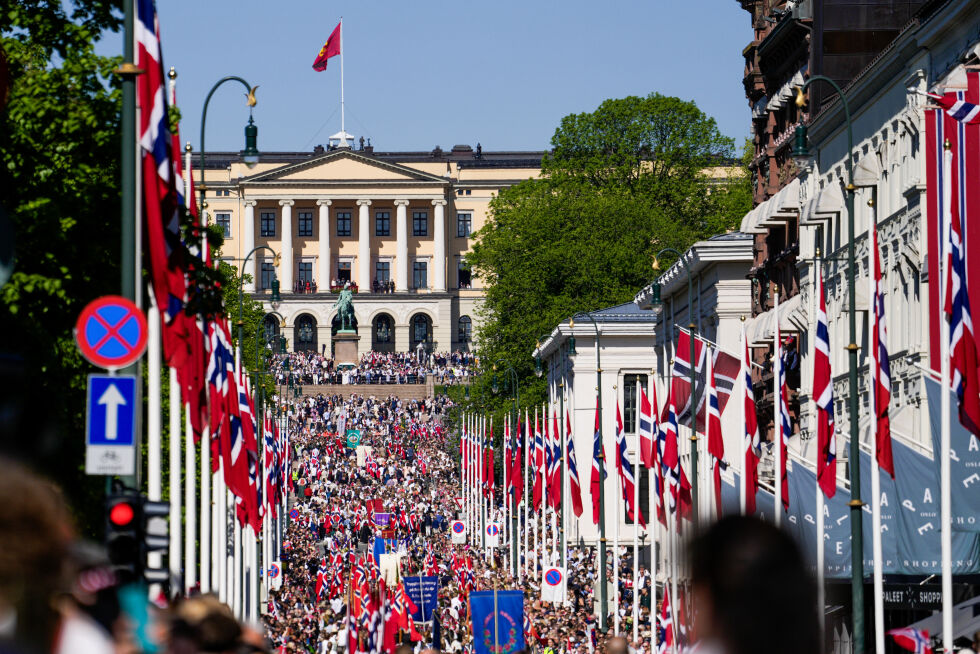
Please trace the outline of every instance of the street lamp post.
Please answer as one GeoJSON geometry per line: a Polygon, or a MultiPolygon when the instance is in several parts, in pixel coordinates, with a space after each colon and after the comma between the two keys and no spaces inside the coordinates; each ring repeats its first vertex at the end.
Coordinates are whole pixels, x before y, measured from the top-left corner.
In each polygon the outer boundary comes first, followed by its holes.
{"type": "MultiPolygon", "coordinates": [[[[265,249],[272,253],[274,258],[274,265],[278,268],[280,257],[270,246],[261,245],[254,248],[247,254],[243,260],[239,276],[239,314],[237,324],[239,349],[243,347],[243,284],[245,267],[252,254],[259,250],[265,249]]],[[[273,303],[278,302],[278,280],[274,280],[272,298],[273,303]]]]}
{"type": "MultiPolygon", "coordinates": [[[[849,395],[848,399],[850,440],[849,449],[849,470],[851,498],[848,504],[850,508],[852,568],[852,608],[853,654],[863,654],[865,646],[863,551],[862,512],[863,503],[860,498],[860,456],[858,424],[858,354],[855,299],[856,273],[854,197],[855,189],[853,170],[853,140],[851,119],[847,100],[841,88],[830,78],[820,75],[813,75],[797,90],[796,105],[802,109],[806,102],[803,92],[810,84],[818,80],[829,84],[840,98],[844,114],[848,143],[846,165],[848,177],[846,203],[848,218],[848,245],[847,266],[849,343],[846,347],[849,361],[849,395]]],[[[807,140],[807,129],[802,120],[796,127],[792,155],[801,165],[810,155],[807,140]]]]}
{"type": "MultiPolygon", "coordinates": [[[[585,316],[592,322],[595,332],[596,376],[597,410],[599,417],[597,435],[600,445],[599,457],[602,474],[599,485],[599,571],[600,575],[599,584],[599,624],[600,632],[605,633],[608,626],[608,600],[604,501],[605,469],[602,420],[601,361],[600,331],[597,323],[591,313],[586,312],[577,314],[569,320],[569,328],[574,329],[574,318],[585,316]]],[[[575,355],[573,340],[570,346],[569,356],[575,355]]]]}
{"type": "MultiPolygon", "coordinates": [[[[511,443],[514,443],[513,431],[519,423],[519,387],[518,376],[515,370],[501,358],[492,366],[495,372],[498,363],[504,363],[505,369],[510,373],[513,386],[513,399],[515,420],[511,426],[511,443]]],[[[516,577],[518,569],[518,555],[517,546],[518,522],[517,507],[515,503],[511,512],[511,545],[512,567],[513,573],[516,577]]],[[[496,374],[493,376],[491,389],[495,394],[498,389],[497,385],[496,374]]],[[[504,487],[504,493],[507,497],[508,489],[504,487]]],[[[504,463],[506,466],[507,462],[505,459],[504,463]]],[[[508,497],[508,504],[511,500],[508,497]]]]}
{"type": "MultiPolygon", "coordinates": [[[[661,250],[654,256],[653,270],[659,270],[658,260],[664,253],[672,253],[677,257],[677,261],[682,264],[686,272],[688,281],[689,349],[689,373],[690,389],[689,404],[690,408],[691,432],[692,504],[692,521],[698,525],[698,507],[699,473],[698,440],[696,427],[697,409],[695,382],[696,371],[695,350],[695,336],[696,324],[694,319],[693,290],[693,279],[691,270],[688,263],[677,249],[668,247],[661,250]]],[[[654,283],[653,304],[661,304],[659,284],[654,283]]]]}
{"type": "Polygon", "coordinates": [[[253,87],[241,77],[235,76],[226,76],[216,82],[207,95],[202,112],[200,146],[200,181],[198,187],[200,192],[199,201],[199,213],[203,220],[204,212],[204,198],[207,187],[204,179],[206,158],[205,139],[205,131],[207,111],[211,98],[220,86],[229,81],[237,81],[245,87],[247,94],[247,105],[250,109],[250,114],[249,121],[245,128],[245,147],[242,153],[244,162],[249,168],[258,163],[259,155],[257,148],[257,128],[254,123],[251,113],[251,108],[256,105],[255,91],[258,87],[253,87]]]}

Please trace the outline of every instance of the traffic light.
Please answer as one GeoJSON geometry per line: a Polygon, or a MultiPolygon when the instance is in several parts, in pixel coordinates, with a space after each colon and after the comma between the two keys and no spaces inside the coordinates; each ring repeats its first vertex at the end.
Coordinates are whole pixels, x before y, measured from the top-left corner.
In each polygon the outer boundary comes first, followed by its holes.
{"type": "Polygon", "coordinates": [[[147,567],[146,553],[166,550],[169,546],[169,529],[166,517],[169,513],[169,503],[148,500],[140,493],[127,489],[122,489],[108,496],[106,503],[106,548],[109,560],[121,584],[126,584],[144,580],[153,583],[163,583],[169,579],[168,570],[147,567]]]}

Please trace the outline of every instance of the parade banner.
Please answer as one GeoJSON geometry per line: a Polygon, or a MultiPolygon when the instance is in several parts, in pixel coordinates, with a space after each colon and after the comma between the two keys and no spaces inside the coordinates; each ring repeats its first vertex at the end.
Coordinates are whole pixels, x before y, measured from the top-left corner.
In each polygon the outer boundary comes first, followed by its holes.
{"type": "Polygon", "coordinates": [[[567,581],[565,568],[561,567],[547,567],[544,572],[543,581],[541,588],[541,600],[551,602],[557,604],[562,604],[566,602],[567,598],[567,581]]]}
{"type": "Polygon", "coordinates": [[[380,558],[382,554],[389,554],[398,552],[399,548],[397,539],[393,538],[385,538],[375,537],[372,552],[376,563],[380,564],[380,558]]]}
{"type": "Polygon", "coordinates": [[[466,542],[466,525],[464,521],[460,520],[451,521],[450,527],[451,531],[451,542],[454,544],[462,544],[466,542]]]}
{"type": "Polygon", "coordinates": [[[438,601],[439,580],[437,576],[416,576],[412,577],[404,577],[403,581],[406,593],[419,610],[411,614],[414,622],[426,622],[432,620],[438,601]]]}
{"type": "MultiPolygon", "coordinates": [[[[950,421],[950,460],[951,482],[952,517],[954,531],[980,531],[980,440],[964,428],[955,417],[950,421]]],[[[927,392],[932,439],[933,452],[940,452],[940,439],[941,435],[940,416],[941,393],[939,384],[923,375],[927,392]]],[[[949,390],[951,407],[957,407],[957,400],[955,394],[949,390]]],[[[933,457],[934,473],[939,478],[939,460],[933,457]]]]}
{"type": "Polygon", "coordinates": [[[386,527],[390,524],[391,518],[391,513],[373,513],[373,519],[376,526],[382,527],[386,527]]]}
{"type": "Polygon", "coordinates": [[[513,590],[493,591],[475,591],[469,594],[469,600],[472,617],[472,626],[474,654],[513,654],[525,649],[523,628],[524,608],[524,591],[513,590]]]}
{"type": "Polygon", "coordinates": [[[378,555],[379,567],[381,575],[387,585],[392,586],[398,583],[401,559],[405,554],[397,553],[387,553],[378,555]]]}

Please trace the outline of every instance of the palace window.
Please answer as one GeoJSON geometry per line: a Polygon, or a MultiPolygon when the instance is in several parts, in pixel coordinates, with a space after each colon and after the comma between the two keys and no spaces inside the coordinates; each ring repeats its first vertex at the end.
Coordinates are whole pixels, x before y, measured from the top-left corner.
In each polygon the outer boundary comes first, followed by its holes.
{"type": "Polygon", "coordinates": [[[428,213],[425,211],[417,211],[413,213],[413,236],[420,237],[418,236],[424,237],[428,235],[428,213]]]}
{"type": "Polygon", "coordinates": [[[418,289],[428,288],[427,277],[427,261],[415,261],[413,264],[413,288],[418,289]]]}
{"type": "Polygon", "coordinates": [[[313,261],[300,261],[298,264],[298,278],[300,282],[304,284],[307,282],[313,282],[313,261]]]}
{"type": "Polygon", "coordinates": [[[298,212],[298,237],[313,237],[313,212],[302,212],[298,212]]]}
{"type": "Polygon", "coordinates": [[[377,211],[375,214],[375,236],[390,236],[390,212],[386,211],[377,211]]]}
{"type": "Polygon", "coordinates": [[[377,261],[376,266],[375,279],[379,282],[388,282],[390,279],[390,261],[377,261]]]}
{"type": "Polygon", "coordinates": [[[341,285],[345,282],[351,281],[351,261],[343,261],[339,262],[338,261],[337,278],[341,285]]]}
{"type": "Polygon", "coordinates": [[[472,332],[472,322],[470,317],[464,315],[459,318],[458,323],[458,343],[470,343],[472,332]]]}
{"type": "Polygon", "coordinates": [[[227,239],[231,237],[231,220],[230,213],[216,213],[215,216],[216,224],[221,228],[223,237],[227,239]]]}
{"type": "Polygon", "coordinates": [[[464,237],[469,237],[471,233],[472,221],[472,214],[467,212],[468,213],[457,213],[457,237],[463,238],[464,237]]]}
{"type": "Polygon", "coordinates": [[[261,280],[260,278],[261,289],[269,289],[272,287],[272,283],[276,278],[275,266],[273,262],[267,261],[263,261],[261,264],[261,280]]]}
{"type": "Polygon", "coordinates": [[[260,212],[260,237],[276,237],[276,216],[275,212],[260,212]]]}
{"type": "Polygon", "coordinates": [[[337,237],[347,237],[351,236],[351,212],[347,211],[339,211],[336,213],[337,227],[337,237]]]}
{"type": "Polygon", "coordinates": [[[624,397],[624,409],[625,413],[623,417],[625,433],[637,433],[637,425],[636,416],[638,405],[638,393],[637,384],[641,385],[645,390],[647,386],[647,375],[630,374],[626,374],[623,381],[624,387],[623,391],[624,397]]]}

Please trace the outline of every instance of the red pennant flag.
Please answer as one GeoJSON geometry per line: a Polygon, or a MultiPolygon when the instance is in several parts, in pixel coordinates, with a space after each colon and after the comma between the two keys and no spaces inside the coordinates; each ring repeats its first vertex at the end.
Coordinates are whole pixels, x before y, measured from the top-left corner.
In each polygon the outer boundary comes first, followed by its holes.
{"type": "Polygon", "coordinates": [[[341,34],[342,22],[340,22],[332,32],[318,54],[312,66],[315,71],[320,72],[324,71],[327,67],[328,59],[341,53],[341,34]]]}

